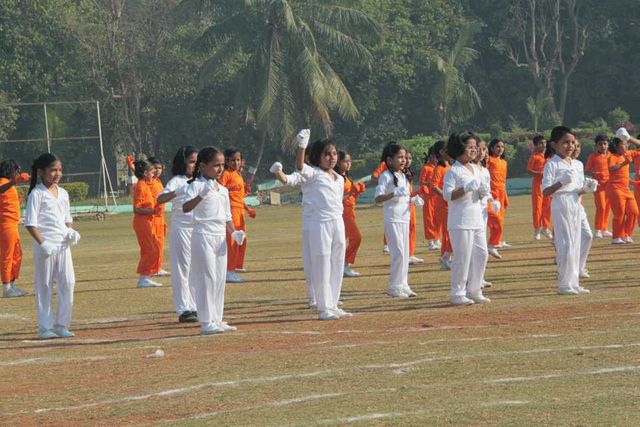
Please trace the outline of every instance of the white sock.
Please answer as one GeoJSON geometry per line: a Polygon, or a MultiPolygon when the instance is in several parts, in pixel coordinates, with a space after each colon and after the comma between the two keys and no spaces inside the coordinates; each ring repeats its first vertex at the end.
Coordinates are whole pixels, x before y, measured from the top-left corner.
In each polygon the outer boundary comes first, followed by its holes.
{"type": "Polygon", "coordinates": [[[8,291],[11,287],[11,283],[3,283],[3,289],[4,291],[8,291]]]}

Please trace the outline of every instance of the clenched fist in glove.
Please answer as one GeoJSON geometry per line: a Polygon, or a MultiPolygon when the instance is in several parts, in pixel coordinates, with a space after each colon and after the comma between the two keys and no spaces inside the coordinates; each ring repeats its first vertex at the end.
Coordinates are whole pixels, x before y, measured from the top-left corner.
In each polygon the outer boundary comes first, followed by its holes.
{"type": "Polygon", "coordinates": [[[308,145],[310,137],[310,130],[308,129],[303,129],[296,135],[296,140],[298,147],[302,149],[306,149],[308,145]]]}
{"type": "Polygon", "coordinates": [[[625,127],[620,127],[616,132],[615,136],[620,139],[624,141],[626,141],[630,139],[630,135],[625,127]]]}
{"type": "Polygon", "coordinates": [[[282,172],[283,171],[283,167],[282,163],[276,161],[276,162],[273,163],[269,170],[270,173],[274,174],[278,172],[282,172]]]}
{"type": "Polygon", "coordinates": [[[81,237],[80,233],[75,230],[71,228],[69,228],[65,237],[66,241],[70,243],[68,244],[75,245],[79,243],[81,237]]]}
{"type": "Polygon", "coordinates": [[[463,183],[463,188],[465,192],[467,192],[478,191],[480,187],[480,183],[479,180],[474,177],[470,179],[463,183]]]}
{"type": "Polygon", "coordinates": [[[560,175],[558,182],[559,182],[564,186],[570,184],[574,179],[574,175],[573,170],[569,171],[565,171],[562,175],[560,175]]]}
{"type": "Polygon", "coordinates": [[[238,231],[234,231],[231,235],[232,240],[238,244],[238,245],[242,245],[245,239],[245,232],[240,230],[236,230],[238,231]]]}
{"type": "Polygon", "coordinates": [[[598,186],[598,181],[594,179],[590,178],[586,178],[583,187],[583,191],[586,193],[592,193],[596,191],[598,186]]]}
{"type": "Polygon", "coordinates": [[[490,194],[491,188],[490,190],[490,185],[485,182],[481,182],[481,183],[478,190],[480,197],[483,198],[489,196],[490,194]]]}
{"type": "Polygon", "coordinates": [[[58,246],[46,240],[41,243],[40,244],[40,248],[43,252],[45,256],[45,257],[49,257],[54,254],[58,250],[58,246]]]}
{"type": "Polygon", "coordinates": [[[497,214],[500,210],[501,209],[501,205],[499,201],[495,200],[493,200],[490,204],[491,207],[493,212],[497,214]]]}
{"type": "Polygon", "coordinates": [[[405,197],[410,195],[410,194],[407,188],[403,186],[401,187],[399,187],[394,190],[393,195],[395,197],[405,197]]]}
{"type": "Polygon", "coordinates": [[[199,196],[200,198],[204,199],[210,192],[214,190],[215,186],[216,185],[214,180],[207,180],[207,181],[204,186],[204,188],[200,191],[199,196]]]}
{"type": "Polygon", "coordinates": [[[413,197],[412,196],[411,201],[416,207],[421,208],[423,207],[425,203],[423,198],[419,195],[417,195],[413,197]]]}

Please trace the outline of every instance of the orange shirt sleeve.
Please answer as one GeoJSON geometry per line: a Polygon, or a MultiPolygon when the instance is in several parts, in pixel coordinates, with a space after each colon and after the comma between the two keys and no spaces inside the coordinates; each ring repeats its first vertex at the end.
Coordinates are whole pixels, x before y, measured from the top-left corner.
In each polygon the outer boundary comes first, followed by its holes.
{"type": "Polygon", "coordinates": [[[590,173],[594,173],[594,159],[595,153],[591,153],[587,159],[587,161],[585,165],[585,172],[590,173]]]}
{"type": "MultiPolygon", "coordinates": [[[[0,223],[17,223],[20,219],[20,201],[18,192],[15,186],[11,186],[6,192],[0,194],[0,223]]],[[[0,178],[0,186],[8,183],[11,181],[6,178],[0,178]]]]}
{"type": "Polygon", "coordinates": [[[239,171],[225,170],[220,179],[219,183],[227,188],[229,192],[230,206],[233,208],[244,208],[245,185],[244,180],[239,171]]]}
{"type": "Polygon", "coordinates": [[[149,185],[143,180],[139,180],[136,184],[133,196],[133,202],[134,208],[140,209],[138,208],[150,209],[154,207],[153,196],[149,185]]]}
{"type": "Polygon", "coordinates": [[[377,178],[387,169],[386,163],[385,162],[381,162],[380,164],[373,173],[372,176],[372,177],[377,178]]]}

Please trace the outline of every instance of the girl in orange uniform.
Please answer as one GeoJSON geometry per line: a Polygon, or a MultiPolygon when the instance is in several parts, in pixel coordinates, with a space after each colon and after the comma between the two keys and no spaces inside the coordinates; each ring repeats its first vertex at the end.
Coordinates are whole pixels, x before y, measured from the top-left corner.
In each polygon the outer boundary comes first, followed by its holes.
{"type": "Polygon", "coordinates": [[[433,152],[433,147],[430,147],[426,155],[424,164],[420,176],[420,183],[424,200],[423,213],[423,223],[425,238],[427,241],[429,251],[439,249],[441,245],[440,240],[440,230],[435,225],[435,221],[434,198],[431,189],[431,182],[434,170],[437,163],[436,157],[433,152]]]}
{"type": "Polygon", "coordinates": [[[598,181],[598,185],[597,189],[594,193],[594,200],[596,209],[595,218],[595,238],[611,237],[613,235],[608,231],[609,217],[611,208],[609,200],[606,193],[606,189],[609,178],[609,169],[608,162],[610,155],[608,150],[609,142],[609,138],[604,135],[597,135],[595,138],[595,151],[590,154],[587,160],[585,168],[585,172],[598,181]]]}
{"type": "Polygon", "coordinates": [[[25,296],[25,292],[15,287],[15,282],[19,276],[22,258],[22,252],[18,228],[18,224],[20,220],[20,201],[16,185],[30,180],[29,174],[20,172],[20,168],[14,160],[5,160],[0,163],[0,272],[3,288],[3,298],[25,296]]]}
{"type": "Polygon", "coordinates": [[[611,155],[608,161],[609,169],[609,180],[607,186],[607,196],[611,204],[611,208],[613,212],[613,238],[612,243],[617,244],[632,243],[633,241],[631,237],[638,214],[638,208],[632,192],[628,188],[630,183],[629,174],[629,165],[632,161],[631,156],[626,152],[627,146],[627,142],[616,137],[611,140],[609,147],[611,155]]]}
{"type": "MultiPolygon", "coordinates": [[[[167,233],[167,224],[166,224],[164,211],[165,207],[164,204],[156,204],[157,208],[153,216],[154,235],[159,249],[158,258],[156,261],[154,276],[168,276],[171,274],[162,268],[164,249],[164,240],[167,233]]],[[[161,161],[154,157],[150,157],[148,160],[152,167],[153,178],[151,190],[155,201],[164,188],[164,186],[160,178],[163,172],[164,167],[161,161]]]]}
{"type": "Polygon", "coordinates": [[[431,188],[434,200],[435,220],[435,224],[440,231],[442,238],[442,243],[440,251],[440,268],[443,270],[450,270],[452,262],[452,249],[447,228],[448,205],[443,196],[444,175],[451,168],[448,162],[449,158],[445,151],[446,142],[443,140],[439,140],[434,143],[433,148],[437,160],[437,164],[434,169],[431,188]]]}
{"type": "Polygon", "coordinates": [[[365,185],[361,182],[354,183],[349,173],[352,165],[351,155],[343,151],[338,151],[338,160],[336,164],[335,171],[344,178],[343,218],[345,229],[345,235],[348,242],[345,253],[344,270],[343,276],[348,277],[356,277],[361,274],[351,269],[351,267],[355,262],[356,256],[362,240],[362,236],[355,220],[355,209],[358,196],[365,191],[365,185]]]}
{"type": "Polygon", "coordinates": [[[487,169],[489,170],[491,178],[491,191],[493,200],[499,202],[501,207],[499,212],[490,211],[488,224],[489,230],[489,235],[488,246],[490,255],[493,249],[511,246],[502,239],[504,224],[505,210],[509,207],[509,201],[506,190],[507,168],[507,163],[504,158],[505,146],[504,141],[500,139],[493,139],[489,144],[489,158],[487,161],[487,169]]]}
{"type": "Polygon", "coordinates": [[[545,207],[550,208],[550,202],[545,205],[542,190],[542,179],[544,167],[546,161],[544,154],[547,142],[542,135],[538,135],[533,138],[533,152],[529,159],[527,167],[527,171],[532,177],[532,189],[531,194],[534,235],[534,240],[540,240],[543,232],[549,239],[551,235],[550,226],[550,216],[545,215],[545,207]]]}
{"type": "MultiPolygon", "coordinates": [[[[251,218],[255,218],[256,214],[255,210],[245,205],[244,201],[245,195],[245,182],[240,171],[242,160],[241,152],[235,148],[231,148],[224,151],[225,161],[225,169],[222,175],[219,179],[219,183],[228,189],[229,195],[232,219],[235,230],[246,231],[246,225],[244,215],[245,209],[251,218]]],[[[247,239],[244,240],[242,245],[238,245],[227,232],[227,245],[228,249],[227,262],[227,276],[226,281],[232,283],[241,283],[245,281],[237,274],[236,270],[242,268],[241,261],[243,257],[241,254],[244,245],[246,251],[247,239]]]]}
{"type": "Polygon", "coordinates": [[[140,249],[140,260],[137,267],[137,272],[140,276],[136,287],[143,288],[163,286],[160,283],[153,281],[150,277],[158,272],[158,263],[160,248],[158,244],[159,239],[156,235],[158,229],[154,223],[154,215],[158,215],[162,208],[157,205],[157,197],[154,196],[154,174],[152,166],[147,160],[139,160],[134,163],[134,171],[135,175],[138,180],[134,189],[133,198],[134,217],[133,222],[133,226],[140,249]]]}

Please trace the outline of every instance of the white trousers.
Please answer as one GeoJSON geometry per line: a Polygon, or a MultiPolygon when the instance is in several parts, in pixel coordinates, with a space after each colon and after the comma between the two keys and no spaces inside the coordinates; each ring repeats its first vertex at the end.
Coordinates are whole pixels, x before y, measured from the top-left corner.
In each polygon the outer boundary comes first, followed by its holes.
{"type": "Polygon", "coordinates": [[[35,297],[39,327],[45,329],[52,329],[54,325],[69,327],[72,315],[73,295],[75,284],[75,275],[72,260],[71,251],[66,244],[60,246],[57,252],[46,258],[38,245],[34,245],[33,249],[34,261],[34,279],[35,297]],[[54,320],[52,304],[52,290],[54,281],[56,282],[57,298],[57,313],[54,320]]]}
{"type": "Polygon", "coordinates": [[[575,193],[561,193],[553,195],[551,207],[552,221],[554,232],[554,241],[556,248],[556,257],[559,289],[577,289],[579,285],[579,279],[581,248],[581,217],[583,209],[579,202],[579,196],[575,193]]]}
{"type": "Polygon", "coordinates": [[[199,322],[205,326],[211,323],[222,323],[224,304],[224,295],[226,278],[227,258],[226,235],[208,235],[193,231],[191,242],[191,263],[189,275],[189,286],[193,289],[199,322]]]}
{"type": "Polygon", "coordinates": [[[384,230],[390,254],[390,270],[389,291],[398,291],[409,288],[408,282],[409,260],[409,223],[390,222],[384,221],[384,230]]]}
{"type": "Polygon", "coordinates": [[[448,230],[454,256],[451,268],[451,296],[476,296],[481,294],[481,286],[488,258],[486,231],[483,229],[450,229],[448,230]]]}
{"type": "Polygon", "coordinates": [[[344,261],[346,248],[344,224],[343,220],[340,218],[332,221],[318,222],[309,225],[310,261],[309,265],[310,277],[318,311],[322,312],[331,309],[336,309],[340,296],[343,278],[344,261]]]}
{"type": "Polygon", "coordinates": [[[590,250],[592,244],[593,236],[584,207],[580,204],[581,212],[580,222],[581,230],[580,262],[579,266],[581,272],[586,270],[586,264],[587,260],[590,250]]]}
{"type": "Polygon", "coordinates": [[[177,314],[181,314],[187,311],[196,311],[196,308],[192,290],[189,283],[189,273],[191,261],[191,240],[193,227],[186,227],[171,222],[170,231],[170,252],[171,280],[174,308],[177,314]]]}
{"type": "Polygon", "coordinates": [[[302,234],[302,248],[303,266],[305,278],[305,283],[307,298],[310,303],[315,303],[316,301],[312,283],[311,280],[311,245],[308,227],[308,225],[303,225],[302,234]]]}

